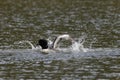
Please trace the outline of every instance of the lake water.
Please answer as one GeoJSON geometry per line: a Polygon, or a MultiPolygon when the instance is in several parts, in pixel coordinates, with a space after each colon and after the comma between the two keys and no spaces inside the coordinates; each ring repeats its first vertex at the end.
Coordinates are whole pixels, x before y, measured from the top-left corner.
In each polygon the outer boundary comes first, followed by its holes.
{"type": "MultiPolygon", "coordinates": [[[[0,80],[120,80],[120,24],[120,0],[33,0],[0,0],[0,80]],[[85,42],[83,43],[84,47],[89,50],[86,52],[78,51],[58,52],[54,53],[44,54],[37,50],[32,50],[30,45],[26,44],[18,44],[19,41],[28,40],[34,45],[36,45],[38,40],[42,38],[54,40],[55,37],[62,34],[69,34],[77,42],[81,37],[85,36],[85,42]]],[[[66,41],[62,41],[61,47],[67,47],[70,45],[66,41]]]]}

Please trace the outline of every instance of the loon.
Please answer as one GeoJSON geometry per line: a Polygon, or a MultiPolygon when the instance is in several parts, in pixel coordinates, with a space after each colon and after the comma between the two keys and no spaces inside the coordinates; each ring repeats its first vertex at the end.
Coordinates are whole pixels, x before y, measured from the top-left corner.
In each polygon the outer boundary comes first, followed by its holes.
{"type": "Polygon", "coordinates": [[[60,48],[58,48],[58,43],[59,43],[61,39],[70,40],[72,42],[72,46],[75,47],[75,51],[77,49],[78,51],[80,46],[81,51],[86,52],[83,45],[81,45],[85,42],[84,41],[82,38],[79,42],[80,44],[76,46],[76,44],[79,44],[77,42],[70,37],[70,35],[66,34],[64,34],[62,35],[57,36],[53,42],[49,40],[45,39],[39,39],[37,45],[35,46],[29,41],[21,41],[18,43],[23,43],[23,42],[27,43],[31,45],[32,50],[39,50],[44,53],[47,53],[59,51],[64,51],[60,48]]]}

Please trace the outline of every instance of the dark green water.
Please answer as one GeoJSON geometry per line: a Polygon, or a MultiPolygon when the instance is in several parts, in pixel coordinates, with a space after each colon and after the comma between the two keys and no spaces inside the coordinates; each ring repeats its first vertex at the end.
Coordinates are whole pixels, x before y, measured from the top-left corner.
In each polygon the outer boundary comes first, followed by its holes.
{"type": "Polygon", "coordinates": [[[102,80],[100,79],[109,80],[119,80],[120,78],[120,40],[120,0],[0,0],[0,80],[102,80]],[[82,52],[77,53],[75,52],[69,54],[63,53],[58,54],[53,53],[47,55],[41,54],[38,52],[25,49],[31,47],[26,44],[16,44],[16,42],[23,40],[27,40],[31,41],[35,45],[38,39],[43,38],[52,38],[52,39],[56,36],[62,34],[70,34],[76,41],[81,35],[86,35],[85,43],[83,45],[87,48],[105,48],[98,51],[82,52]]]}

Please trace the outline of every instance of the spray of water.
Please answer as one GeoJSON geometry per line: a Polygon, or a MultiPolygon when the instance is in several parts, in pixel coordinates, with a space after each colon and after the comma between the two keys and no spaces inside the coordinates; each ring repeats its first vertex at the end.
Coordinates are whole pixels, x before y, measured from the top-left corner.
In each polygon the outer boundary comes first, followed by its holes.
{"type": "MultiPolygon", "coordinates": [[[[59,51],[64,51],[64,49],[66,53],[66,50],[74,52],[86,52],[88,51],[84,48],[83,44],[85,41],[85,36],[83,36],[79,38],[78,41],[73,41],[71,46],[68,47],[70,48],[63,49],[59,47],[57,49],[61,50],[59,51]]],[[[18,44],[19,44],[23,43],[21,44],[25,43],[29,44],[31,46],[32,50],[39,50],[37,49],[42,50],[41,46],[35,46],[29,41],[24,41],[26,40],[22,41],[19,41],[18,44]]],[[[48,41],[49,48],[51,46],[53,42],[49,39],[47,39],[48,41]]]]}
{"type": "Polygon", "coordinates": [[[32,50],[38,49],[42,49],[41,46],[39,46],[35,47],[30,41],[19,41],[18,44],[25,43],[29,44],[31,46],[32,50]]]}
{"type": "Polygon", "coordinates": [[[70,49],[72,49],[72,51],[83,52],[87,52],[87,49],[85,49],[83,43],[85,42],[85,38],[84,40],[80,38],[79,39],[78,43],[76,40],[71,46],[70,49]]]}

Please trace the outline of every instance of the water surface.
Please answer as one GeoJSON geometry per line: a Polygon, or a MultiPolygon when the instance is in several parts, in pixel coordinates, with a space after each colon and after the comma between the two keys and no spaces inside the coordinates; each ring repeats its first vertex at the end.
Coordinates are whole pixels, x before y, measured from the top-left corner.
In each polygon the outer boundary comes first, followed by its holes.
{"type": "MultiPolygon", "coordinates": [[[[30,0],[0,0],[0,80],[25,80],[29,79],[36,80],[94,80],[98,79],[111,80],[119,80],[120,78],[120,40],[120,1],[118,0],[61,0],[34,0],[36,1],[30,0]],[[29,44],[17,44],[17,42],[24,40],[29,40],[36,46],[38,39],[43,38],[49,38],[52,40],[60,34],[70,34],[76,41],[82,36],[86,36],[84,44],[85,49],[86,47],[92,50],[87,52],[82,52],[62,53],[64,52],[57,53],[43,54],[38,51],[31,50],[29,44]]],[[[64,42],[60,44],[63,46],[67,46],[68,43],[64,42]]]]}

